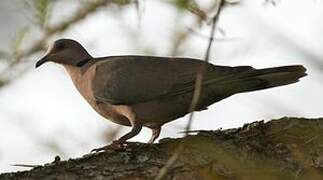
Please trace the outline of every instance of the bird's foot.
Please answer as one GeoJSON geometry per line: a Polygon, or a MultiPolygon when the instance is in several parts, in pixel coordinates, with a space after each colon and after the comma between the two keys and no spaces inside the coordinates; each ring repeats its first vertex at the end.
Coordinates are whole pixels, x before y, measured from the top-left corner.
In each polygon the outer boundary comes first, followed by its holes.
{"type": "Polygon", "coordinates": [[[122,142],[115,140],[117,141],[113,141],[111,144],[101,147],[102,148],[98,148],[91,150],[91,153],[100,152],[100,151],[115,150],[120,150],[125,148],[126,143],[122,142]]]}

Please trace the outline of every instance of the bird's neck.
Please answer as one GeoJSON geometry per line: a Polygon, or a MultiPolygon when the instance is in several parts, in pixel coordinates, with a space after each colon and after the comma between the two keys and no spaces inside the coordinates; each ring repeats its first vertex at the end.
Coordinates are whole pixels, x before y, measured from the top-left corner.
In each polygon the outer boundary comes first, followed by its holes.
{"type": "Polygon", "coordinates": [[[70,76],[73,82],[75,83],[79,81],[80,80],[81,80],[83,74],[81,68],[69,65],[63,65],[66,70],[70,76]]]}
{"type": "Polygon", "coordinates": [[[92,103],[93,102],[89,102],[93,99],[93,95],[91,89],[91,84],[94,74],[93,68],[89,68],[84,72],[83,73],[83,69],[78,67],[67,65],[63,65],[70,76],[75,86],[82,96],[90,103],[92,103]]]}

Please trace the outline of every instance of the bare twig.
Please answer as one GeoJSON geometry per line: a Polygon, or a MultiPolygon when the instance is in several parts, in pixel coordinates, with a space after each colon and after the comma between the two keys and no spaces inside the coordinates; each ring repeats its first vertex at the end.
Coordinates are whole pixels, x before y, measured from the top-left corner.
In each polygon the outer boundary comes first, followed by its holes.
{"type": "Polygon", "coordinates": [[[158,174],[155,179],[156,180],[160,180],[164,178],[168,171],[174,163],[175,163],[179,156],[182,152],[184,149],[184,144],[182,143],[181,142],[177,148],[176,150],[175,148],[174,154],[170,157],[166,163],[161,169],[158,173],[158,174]]]}
{"type": "Polygon", "coordinates": [[[39,167],[42,165],[36,165],[22,164],[13,164],[11,166],[21,167],[32,168],[39,167]]]}
{"type": "MultiPolygon", "coordinates": [[[[197,73],[195,83],[194,92],[189,111],[190,112],[189,121],[186,127],[186,136],[190,132],[190,128],[192,123],[194,113],[193,113],[196,107],[201,93],[203,78],[203,74],[205,70],[207,64],[209,60],[210,52],[212,44],[214,39],[215,27],[217,23],[221,10],[226,1],[223,0],[219,0],[217,1],[218,3],[217,10],[213,18],[212,19],[212,24],[211,31],[209,39],[209,41],[204,60],[204,62],[198,70],[197,73]]],[[[180,153],[182,153],[185,147],[185,141],[179,143],[178,147],[175,149],[174,154],[170,157],[166,163],[159,172],[155,180],[158,180],[163,179],[172,165],[175,163],[178,158],[180,153]]]]}
{"type": "Polygon", "coordinates": [[[319,137],[319,135],[314,135],[316,136],[312,137],[303,144],[307,144],[311,142],[319,137]]]}
{"type": "MultiPolygon", "coordinates": [[[[213,3],[212,3],[211,7],[204,11],[200,9],[200,8],[194,0],[189,0],[186,6],[186,9],[198,17],[195,20],[190,27],[188,27],[185,29],[181,31],[175,31],[172,47],[170,53],[171,56],[175,56],[179,54],[180,54],[180,46],[189,38],[191,34],[199,34],[194,30],[200,27],[202,23],[206,21],[208,22],[211,18],[209,18],[207,14],[216,9],[216,13],[217,13],[219,6],[219,2],[218,0],[213,3]]],[[[207,39],[208,39],[208,36],[206,36],[200,35],[200,37],[207,39]]]]}
{"type": "MultiPolygon", "coordinates": [[[[189,116],[189,120],[186,127],[186,132],[189,132],[190,130],[194,115],[194,112],[198,103],[201,93],[202,90],[203,74],[205,72],[206,64],[208,63],[210,54],[211,47],[214,40],[214,37],[215,27],[219,18],[222,8],[225,3],[225,1],[223,0],[218,0],[218,3],[217,10],[215,13],[214,17],[212,19],[212,23],[211,32],[210,34],[208,46],[205,55],[204,62],[198,70],[197,73],[195,83],[193,96],[190,107],[189,108],[190,115],[189,116]]],[[[185,134],[188,135],[188,133],[185,134]]]]}
{"type": "Polygon", "coordinates": [[[278,3],[280,3],[280,0],[264,0],[263,4],[266,5],[270,4],[274,6],[277,6],[278,3]]]}
{"type": "Polygon", "coordinates": [[[47,28],[46,31],[46,36],[52,35],[56,33],[64,31],[72,25],[78,22],[83,19],[90,14],[95,13],[98,8],[106,6],[109,3],[114,2],[114,0],[97,0],[95,1],[90,1],[80,8],[74,16],[67,20],[62,22],[55,26],[47,28]]]}

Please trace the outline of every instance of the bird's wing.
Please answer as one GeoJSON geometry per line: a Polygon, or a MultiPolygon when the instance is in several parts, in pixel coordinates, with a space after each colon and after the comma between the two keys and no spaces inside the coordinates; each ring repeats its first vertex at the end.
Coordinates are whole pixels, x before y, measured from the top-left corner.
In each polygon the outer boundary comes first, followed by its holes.
{"type": "MultiPolygon", "coordinates": [[[[160,57],[138,56],[115,56],[98,59],[96,66],[96,72],[92,82],[92,88],[95,98],[99,101],[117,105],[124,104],[126,105],[139,103],[161,98],[166,98],[171,96],[184,94],[193,91],[197,72],[202,64],[202,61],[188,58],[170,58],[160,57]]],[[[252,69],[251,67],[245,66],[237,68],[222,66],[215,66],[211,64],[206,64],[206,70],[203,76],[203,85],[213,83],[218,80],[225,79],[225,77],[229,77],[238,72],[252,69]]]]}

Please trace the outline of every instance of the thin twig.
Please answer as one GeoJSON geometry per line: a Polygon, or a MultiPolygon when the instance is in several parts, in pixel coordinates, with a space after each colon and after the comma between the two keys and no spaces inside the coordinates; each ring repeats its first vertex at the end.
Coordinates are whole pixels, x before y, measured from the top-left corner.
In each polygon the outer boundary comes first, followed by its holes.
{"type": "MultiPolygon", "coordinates": [[[[212,24],[211,31],[209,39],[209,41],[204,60],[204,62],[198,70],[197,73],[195,83],[195,87],[193,96],[189,110],[190,114],[189,119],[189,121],[186,128],[186,137],[190,131],[190,129],[192,122],[194,113],[193,113],[195,109],[199,99],[201,93],[203,78],[203,74],[205,70],[207,64],[209,60],[210,52],[211,48],[214,38],[215,27],[217,23],[221,10],[226,1],[223,0],[219,0],[217,1],[218,3],[217,10],[213,18],[212,19],[212,24]]],[[[179,157],[180,153],[181,154],[185,147],[185,141],[181,142],[175,150],[173,155],[169,158],[165,165],[161,169],[158,174],[155,180],[158,180],[163,179],[171,167],[176,161],[179,157]]]]}
{"type": "Polygon", "coordinates": [[[25,167],[30,168],[40,167],[42,165],[36,165],[22,164],[12,164],[11,166],[21,167],[25,167]]]}
{"type": "Polygon", "coordinates": [[[319,137],[319,135],[316,135],[314,136],[305,142],[304,144],[307,144],[311,142],[319,137]]]}
{"type": "Polygon", "coordinates": [[[158,174],[155,179],[156,180],[160,180],[164,178],[168,171],[174,163],[175,163],[179,156],[182,152],[184,149],[184,144],[182,143],[181,142],[177,148],[176,150],[175,148],[174,154],[170,157],[166,163],[161,169],[158,173],[158,174]]]}
{"type": "MultiPolygon", "coordinates": [[[[189,116],[189,120],[186,127],[186,132],[188,132],[190,131],[194,115],[194,112],[198,103],[201,93],[202,90],[203,74],[205,72],[206,66],[209,61],[210,52],[211,50],[212,44],[214,40],[215,27],[218,21],[220,13],[221,13],[222,7],[224,5],[225,1],[223,0],[219,0],[218,3],[217,10],[212,20],[211,34],[210,34],[208,46],[205,55],[204,62],[198,70],[197,73],[195,83],[193,96],[190,107],[189,108],[190,115],[189,116]]],[[[188,135],[188,133],[185,134],[188,135]]]]}

